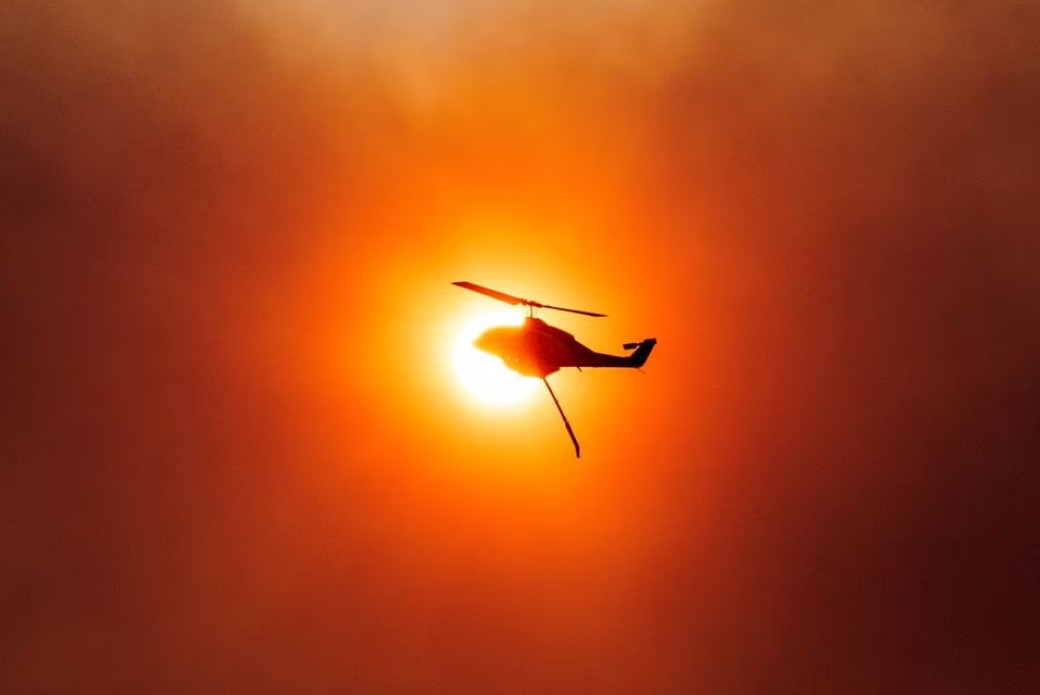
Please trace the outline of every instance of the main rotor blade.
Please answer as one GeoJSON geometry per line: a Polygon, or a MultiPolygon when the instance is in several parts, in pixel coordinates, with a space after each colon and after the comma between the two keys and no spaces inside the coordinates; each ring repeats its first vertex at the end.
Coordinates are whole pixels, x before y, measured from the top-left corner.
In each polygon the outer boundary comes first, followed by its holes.
{"type": "Polygon", "coordinates": [[[520,298],[470,282],[464,281],[452,282],[453,285],[476,292],[511,305],[529,305],[534,304],[529,300],[520,298]]]}
{"type": "Polygon", "coordinates": [[[511,305],[519,305],[556,310],[593,317],[606,317],[606,314],[550,305],[546,305],[536,301],[518,297],[466,281],[458,281],[451,284],[476,292],[511,305]]]}
{"type": "Polygon", "coordinates": [[[535,303],[534,306],[541,308],[551,309],[594,317],[606,317],[607,315],[600,313],[561,307],[551,305],[547,305],[535,303]]]}

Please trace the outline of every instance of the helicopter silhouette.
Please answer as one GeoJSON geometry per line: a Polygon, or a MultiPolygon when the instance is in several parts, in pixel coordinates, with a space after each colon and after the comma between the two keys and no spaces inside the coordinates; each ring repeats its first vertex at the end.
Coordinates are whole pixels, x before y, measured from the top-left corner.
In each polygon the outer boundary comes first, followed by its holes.
{"type": "Polygon", "coordinates": [[[580,458],[580,444],[547,378],[564,367],[587,368],[642,368],[657,342],[655,337],[624,344],[622,349],[633,350],[629,355],[618,355],[596,352],[577,341],[573,335],[548,324],[534,315],[536,309],[550,309],[594,317],[605,317],[605,314],[544,304],[533,300],[521,298],[466,281],[458,281],[451,284],[514,306],[520,305],[528,307],[528,315],[521,326],[500,326],[489,328],[474,340],[474,346],[501,359],[506,367],[524,376],[540,378],[545,385],[561,417],[575,449],[576,457],[580,458]]]}

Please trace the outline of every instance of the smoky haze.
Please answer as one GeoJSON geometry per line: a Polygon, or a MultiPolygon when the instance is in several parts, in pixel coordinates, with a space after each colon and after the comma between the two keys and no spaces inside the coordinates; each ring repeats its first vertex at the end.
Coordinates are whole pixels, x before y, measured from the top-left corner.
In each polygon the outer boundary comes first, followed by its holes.
{"type": "MultiPolygon", "coordinates": [[[[1025,3],[606,3],[560,10],[549,3],[291,3],[10,2],[0,12],[0,273],[3,373],[0,467],[5,607],[3,692],[327,692],[1033,692],[1040,683],[1040,517],[1040,202],[1040,50],[1037,11],[1025,3]],[[572,399],[590,463],[550,459],[553,482],[468,480],[439,469],[488,456],[490,449],[414,371],[427,288],[459,279],[471,252],[489,242],[450,223],[471,207],[572,229],[537,227],[501,233],[520,270],[562,277],[544,301],[620,311],[662,342],[634,390],[604,381],[572,399]]],[[[525,427],[512,455],[570,452],[549,416],[525,427]]]]}

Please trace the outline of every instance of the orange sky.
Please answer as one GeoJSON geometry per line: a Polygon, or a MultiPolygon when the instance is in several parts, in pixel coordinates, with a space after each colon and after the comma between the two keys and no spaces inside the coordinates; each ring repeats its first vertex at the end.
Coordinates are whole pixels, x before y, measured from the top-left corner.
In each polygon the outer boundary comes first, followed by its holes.
{"type": "Polygon", "coordinates": [[[786,3],[548,2],[13,2],[0,23],[0,199],[4,377],[0,445],[6,609],[0,691],[515,693],[524,692],[1031,692],[1040,680],[1035,591],[1040,317],[1036,45],[1029,9],[1015,4],[786,3]],[[596,350],[655,335],[661,341],[645,372],[560,373],[553,382],[584,446],[577,462],[548,396],[493,410],[462,394],[450,369],[450,346],[464,320],[495,305],[448,283],[465,279],[556,304],[606,312],[611,318],[550,317],[596,350]]]}

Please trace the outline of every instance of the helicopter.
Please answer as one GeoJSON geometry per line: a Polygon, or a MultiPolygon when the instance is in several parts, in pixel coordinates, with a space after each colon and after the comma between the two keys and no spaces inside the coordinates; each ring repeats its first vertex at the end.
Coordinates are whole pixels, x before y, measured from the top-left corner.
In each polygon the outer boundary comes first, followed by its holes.
{"type": "Polygon", "coordinates": [[[574,447],[576,457],[580,459],[580,444],[561,405],[546,377],[566,367],[583,368],[642,368],[658,341],[654,338],[623,344],[623,349],[633,351],[627,355],[618,355],[596,352],[577,341],[572,334],[550,325],[535,316],[536,309],[548,309],[595,317],[606,317],[605,314],[545,304],[505,293],[466,281],[458,281],[451,284],[514,306],[527,306],[528,313],[521,326],[500,326],[489,328],[474,340],[475,347],[501,359],[505,366],[523,376],[539,378],[543,381],[559,413],[574,447]]]}

